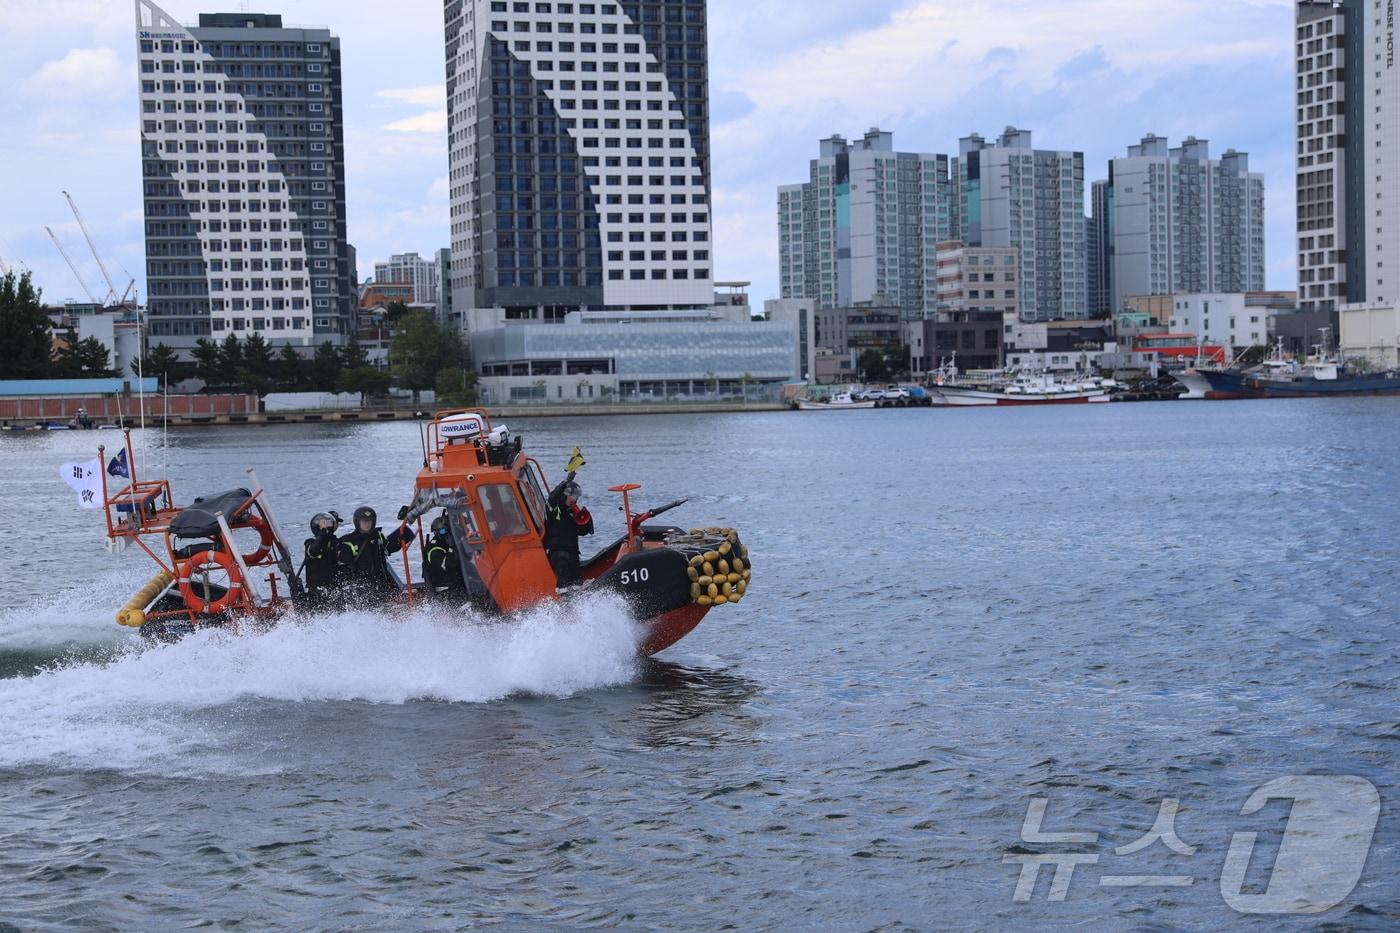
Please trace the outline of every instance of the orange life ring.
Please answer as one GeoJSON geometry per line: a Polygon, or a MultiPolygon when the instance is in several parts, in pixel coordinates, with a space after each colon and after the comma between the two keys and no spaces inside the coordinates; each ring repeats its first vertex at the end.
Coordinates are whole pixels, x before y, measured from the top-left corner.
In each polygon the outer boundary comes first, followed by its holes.
{"type": "Polygon", "coordinates": [[[241,599],[243,585],[236,562],[230,552],[205,549],[194,553],[186,560],[178,564],[178,585],[186,605],[190,610],[206,614],[218,614],[228,609],[241,599]],[[195,590],[191,577],[194,572],[210,565],[216,565],[228,574],[230,582],[225,594],[217,600],[206,603],[203,597],[195,590]]]}
{"type": "Polygon", "coordinates": [[[250,513],[238,527],[256,529],[260,536],[260,543],[258,548],[250,554],[241,556],[243,561],[246,566],[260,565],[270,554],[275,540],[270,527],[263,519],[250,513]]]}

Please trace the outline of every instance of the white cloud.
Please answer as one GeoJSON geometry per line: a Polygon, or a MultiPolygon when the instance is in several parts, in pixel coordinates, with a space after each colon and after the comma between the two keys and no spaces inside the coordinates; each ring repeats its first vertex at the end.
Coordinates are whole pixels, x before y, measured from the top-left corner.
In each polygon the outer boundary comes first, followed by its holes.
{"type": "Polygon", "coordinates": [[[439,84],[409,88],[391,89],[384,89],[376,92],[376,96],[380,98],[400,101],[424,107],[430,107],[444,104],[446,99],[445,85],[439,84]]]}
{"type": "Polygon", "coordinates": [[[47,62],[25,82],[25,90],[36,95],[55,98],[70,97],[110,96],[124,91],[133,78],[123,67],[116,53],[111,48],[71,49],[62,59],[47,62]]]}
{"type": "Polygon", "coordinates": [[[445,133],[447,125],[447,114],[445,109],[425,112],[412,117],[397,120],[385,125],[384,129],[395,132],[414,133],[445,133]]]}

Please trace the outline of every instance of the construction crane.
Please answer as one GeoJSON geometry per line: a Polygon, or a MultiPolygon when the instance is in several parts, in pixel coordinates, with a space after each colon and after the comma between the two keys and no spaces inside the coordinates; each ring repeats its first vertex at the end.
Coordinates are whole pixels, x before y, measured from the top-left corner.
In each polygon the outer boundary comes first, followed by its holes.
{"type": "Polygon", "coordinates": [[[114,285],[100,257],[87,227],[80,214],[75,202],[65,189],[62,193],[67,201],[88,245],[93,256],[96,261],[109,290],[108,299],[114,302],[120,301],[114,285]]]}
{"type": "Polygon", "coordinates": [[[100,304],[86,284],[72,260],[50,227],[46,226],[45,230],[64,259],[90,301],[95,305],[100,304]]]}

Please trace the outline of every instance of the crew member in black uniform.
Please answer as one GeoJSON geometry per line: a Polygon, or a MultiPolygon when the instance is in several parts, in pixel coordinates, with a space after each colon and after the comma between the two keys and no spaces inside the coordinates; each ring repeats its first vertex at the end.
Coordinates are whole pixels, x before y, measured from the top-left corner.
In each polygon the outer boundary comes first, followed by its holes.
{"type": "Polygon", "coordinates": [[[339,569],[337,553],[339,543],[334,533],[341,522],[338,514],[333,511],[327,513],[319,513],[312,518],[310,526],[312,536],[304,541],[304,576],[307,600],[313,608],[325,607],[333,603],[339,569]]]}
{"type": "Polygon", "coordinates": [[[399,585],[391,574],[387,562],[388,555],[394,554],[413,540],[413,532],[406,526],[386,536],[377,525],[377,513],[369,506],[362,506],[353,513],[353,531],[340,538],[337,553],[344,584],[358,591],[355,595],[380,600],[389,598],[399,592],[399,585]]]}
{"type": "Polygon", "coordinates": [[[570,470],[566,477],[551,493],[548,499],[545,544],[549,561],[555,573],[560,591],[579,583],[580,571],[579,536],[594,534],[593,519],[588,510],[579,503],[580,487],[574,480],[575,471],[570,470]]]}
{"type": "Polygon", "coordinates": [[[450,532],[448,516],[444,513],[432,521],[429,540],[423,555],[423,575],[430,594],[445,599],[465,600],[467,593],[459,560],[450,532]]]}

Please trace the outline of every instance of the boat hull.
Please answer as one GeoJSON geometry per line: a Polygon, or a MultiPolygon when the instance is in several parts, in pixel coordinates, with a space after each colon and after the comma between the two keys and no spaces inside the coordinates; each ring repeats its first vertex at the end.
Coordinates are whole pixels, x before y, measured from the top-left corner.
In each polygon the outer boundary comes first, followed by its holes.
{"type": "Polygon", "coordinates": [[[1279,380],[1263,378],[1235,370],[1199,373],[1210,385],[1205,397],[1212,399],[1323,397],[1330,396],[1357,396],[1400,395],[1400,377],[1390,374],[1347,376],[1333,380],[1320,380],[1306,377],[1290,380],[1279,380]]]}
{"type": "Polygon", "coordinates": [[[1000,407],[1057,404],[1080,404],[1109,401],[1110,397],[1105,390],[1098,389],[1051,393],[1009,393],[986,389],[938,387],[933,392],[933,405],[937,407],[1000,407]]]}
{"type": "Polygon", "coordinates": [[[1186,371],[1172,374],[1172,378],[1187,390],[1180,398],[1186,400],[1205,400],[1211,391],[1211,384],[1199,370],[1188,370],[1186,371]]]}
{"type": "Polygon", "coordinates": [[[807,399],[799,399],[797,403],[798,411],[843,411],[872,409],[876,407],[876,401],[857,401],[842,403],[819,402],[807,399]]]}

